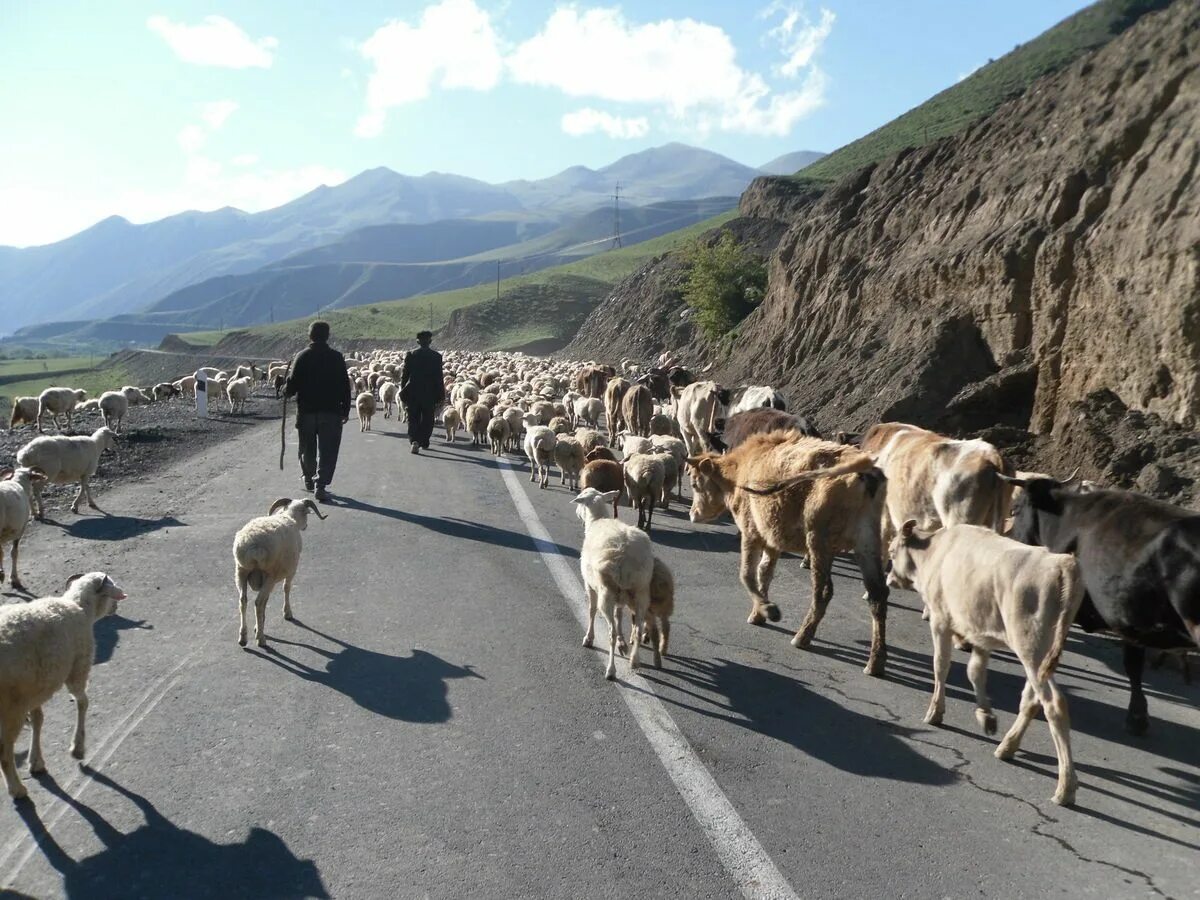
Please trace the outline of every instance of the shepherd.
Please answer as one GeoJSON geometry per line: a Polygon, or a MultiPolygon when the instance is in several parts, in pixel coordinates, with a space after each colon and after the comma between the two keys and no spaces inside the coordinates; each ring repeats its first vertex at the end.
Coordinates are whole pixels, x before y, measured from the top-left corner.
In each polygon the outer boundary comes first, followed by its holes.
{"type": "Polygon", "coordinates": [[[315,491],[316,500],[325,504],[331,499],[328,490],[335,472],[342,435],[342,426],[348,421],[352,403],[349,380],[343,355],[327,345],[331,329],[327,322],[318,320],[311,323],[308,333],[310,344],[293,358],[284,391],[285,398],[295,396],[297,400],[296,428],[299,442],[299,458],[305,491],[315,491]]]}
{"type": "Polygon", "coordinates": [[[418,348],[406,353],[401,374],[400,399],[405,404],[408,416],[408,428],[411,454],[419,454],[421,449],[429,449],[429,442],[432,434],[436,409],[444,401],[445,391],[442,356],[430,347],[433,335],[431,331],[423,330],[417,334],[418,348]]]}

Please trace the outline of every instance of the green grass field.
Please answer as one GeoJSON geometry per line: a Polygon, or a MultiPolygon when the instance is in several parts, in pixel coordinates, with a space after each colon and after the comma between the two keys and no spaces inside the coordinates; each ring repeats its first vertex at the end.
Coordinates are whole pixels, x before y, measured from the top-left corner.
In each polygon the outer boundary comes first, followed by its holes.
{"type": "MultiPolygon", "coordinates": [[[[0,385],[0,413],[6,426],[11,411],[13,398],[21,396],[36,396],[48,387],[68,387],[87,391],[89,398],[98,396],[105,391],[117,389],[131,382],[129,374],[123,366],[103,364],[91,370],[63,376],[45,373],[41,374],[31,374],[29,378],[0,385]]],[[[83,357],[82,364],[87,365],[87,358],[83,357]]]]}
{"type": "MultiPolygon", "coordinates": [[[[434,329],[444,327],[453,310],[483,302],[496,297],[496,283],[492,283],[403,299],[326,311],[320,316],[330,322],[334,335],[339,339],[409,340],[415,332],[432,324],[434,329]]],[[[563,276],[578,276],[614,284],[656,256],[679,247],[706,231],[719,226],[735,217],[737,211],[730,211],[712,219],[630,247],[610,251],[568,264],[502,280],[500,284],[501,296],[521,286],[551,284],[563,276]]],[[[237,331],[270,340],[304,334],[304,324],[311,316],[303,320],[291,320],[237,331]]],[[[182,334],[181,339],[194,346],[212,346],[231,331],[209,331],[182,334]]],[[[528,341],[549,335],[531,334],[528,341]]]]}
{"type": "Polygon", "coordinates": [[[918,147],[958,133],[990,113],[1007,100],[1022,93],[1035,79],[1062,69],[1086,53],[1109,42],[1145,14],[1169,5],[1170,0],[1100,0],[1002,57],[988,63],[958,83],[878,129],[811,164],[793,177],[816,184],[830,184],[869,164],[875,163],[908,147],[918,147]]]}
{"type": "Polygon", "coordinates": [[[42,359],[14,359],[0,360],[0,377],[7,377],[26,374],[33,375],[40,373],[51,373],[89,367],[104,357],[91,356],[66,356],[42,359]]]}

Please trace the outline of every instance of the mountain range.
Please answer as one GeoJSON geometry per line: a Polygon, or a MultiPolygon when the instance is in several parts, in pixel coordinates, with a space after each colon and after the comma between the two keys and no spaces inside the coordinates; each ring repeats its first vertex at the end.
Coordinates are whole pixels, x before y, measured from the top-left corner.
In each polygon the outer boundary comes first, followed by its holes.
{"type": "MultiPolygon", "coordinates": [[[[472,282],[470,273],[486,258],[520,259],[534,253],[560,263],[569,244],[594,242],[576,256],[603,249],[601,238],[611,231],[612,194],[619,183],[625,221],[633,242],[732,207],[750,180],[765,172],[704,149],[674,143],[628,155],[597,171],[577,165],[548,178],[492,184],[453,174],[402,175],[384,167],[367,170],[334,187],[322,186],[280,207],[253,214],[228,207],[210,212],[186,212],[151,223],[134,224],[116,215],[58,243],[28,248],[0,247],[0,313],[8,331],[43,323],[147,316],[200,327],[267,321],[275,301],[284,301],[291,315],[302,315],[324,305],[341,305],[350,293],[364,302],[472,282]],[[305,310],[288,301],[302,277],[308,277],[305,303],[326,300],[305,310]],[[432,272],[430,264],[460,261],[452,272],[432,272]],[[685,208],[670,205],[705,198],[725,198],[685,208]],[[376,285],[372,290],[349,291],[356,281],[376,285]],[[382,275],[382,265],[407,268],[382,275]]],[[[770,168],[806,163],[821,155],[803,151],[771,161],[770,168]]],[[[495,274],[481,271],[479,281],[495,274]]]]}

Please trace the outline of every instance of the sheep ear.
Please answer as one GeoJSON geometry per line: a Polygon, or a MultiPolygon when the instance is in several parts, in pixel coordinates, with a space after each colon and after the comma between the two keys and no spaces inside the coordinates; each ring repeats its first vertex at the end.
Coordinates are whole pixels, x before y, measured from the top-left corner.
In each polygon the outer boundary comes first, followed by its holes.
{"type": "Polygon", "coordinates": [[[909,519],[901,526],[901,534],[906,538],[911,538],[917,525],[917,521],[914,519],[909,519]]]}
{"type": "Polygon", "coordinates": [[[68,588],[76,581],[84,576],[85,573],[77,573],[72,575],[67,578],[65,583],[65,587],[68,588]]]}
{"type": "Polygon", "coordinates": [[[305,507],[309,509],[317,515],[319,519],[323,520],[327,518],[327,516],[321,512],[316,503],[311,499],[305,499],[304,503],[305,507]]]}
{"type": "Polygon", "coordinates": [[[274,501],[269,508],[268,515],[274,515],[278,509],[288,506],[292,501],[290,498],[284,497],[274,501]]]}
{"type": "Polygon", "coordinates": [[[610,503],[617,499],[620,495],[620,491],[613,490],[603,493],[600,497],[601,500],[606,503],[610,503]]]}

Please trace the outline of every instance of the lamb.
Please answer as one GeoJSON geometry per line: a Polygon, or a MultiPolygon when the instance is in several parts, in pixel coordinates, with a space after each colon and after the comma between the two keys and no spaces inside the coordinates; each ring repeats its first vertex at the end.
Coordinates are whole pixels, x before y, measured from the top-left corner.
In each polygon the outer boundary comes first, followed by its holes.
{"type": "Polygon", "coordinates": [[[558,438],[549,427],[539,424],[539,416],[533,412],[525,414],[523,420],[526,430],[523,448],[529,460],[531,468],[531,482],[540,480],[540,487],[544,489],[548,486],[550,465],[555,461],[554,451],[558,438]]]}
{"type": "Polygon", "coordinates": [[[625,435],[621,448],[623,457],[627,460],[638,454],[648,454],[653,452],[654,446],[649,438],[631,435],[625,435]]]}
{"type": "Polygon", "coordinates": [[[494,417],[488,422],[487,433],[492,453],[497,456],[503,455],[507,446],[509,438],[509,424],[503,417],[494,417]]]}
{"type": "Polygon", "coordinates": [[[240,626],[238,644],[245,647],[247,636],[246,616],[247,588],[256,589],[255,608],[256,625],[255,638],[258,647],[266,647],[264,621],[266,604],[273,589],[280,580],[284,583],[284,620],[292,621],[293,616],[290,600],[290,591],[298,567],[302,546],[301,532],[306,530],[310,510],[323,520],[327,518],[312,499],[298,500],[281,498],[272,503],[266,516],[254,518],[238,531],[234,540],[235,581],[239,590],[239,608],[240,626]]]}
{"type": "Polygon", "coordinates": [[[168,400],[174,397],[183,395],[180,387],[173,383],[169,382],[162,382],[154,385],[152,392],[154,399],[161,401],[168,400]]]}
{"type": "Polygon", "coordinates": [[[104,419],[104,424],[115,432],[120,432],[122,422],[129,409],[129,401],[124,393],[116,391],[107,391],[101,395],[98,402],[101,413],[104,419]]]}
{"type": "Polygon", "coordinates": [[[150,395],[135,386],[126,385],[119,390],[128,400],[130,405],[138,405],[151,403],[153,399],[150,395]]]}
{"type": "Polygon", "coordinates": [[[595,460],[608,460],[617,462],[617,456],[609,447],[600,446],[585,454],[585,462],[591,462],[595,460]]]}
{"type": "Polygon", "coordinates": [[[573,430],[568,419],[563,416],[554,416],[547,425],[558,435],[566,435],[571,434],[573,430]]]}
{"type": "Polygon", "coordinates": [[[525,427],[524,420],[524,411],[518,407],[511,407],[503,411],[502,416],[508,421],[510,430],[509,445],[508,449],[515,450],[522,442],[525,427]]]}
{"type": "Polygon", "coordinates": [[[575,433],[575,437],[579,440],[584,449],[585,455],[599,448],[604,448],[608,446],[606,438],[598,431],[588,428],[578,428],[575,433]]]}
{"type": "Polygon", "coordinates": [[[663,495],[665,480],[665,469],[662,457],[656,454],[638,454],[627,459],[624,464],[625,482],[631,505],[638,509],[638,527],[650,532],[654,507],[663,495]]]}
{"type": "Polygon", "coordinates": [[[575,401],[573,410],[576,420],[582,420],[588,427],[597,428],[601,417],[604,413],[604,402],[598,398],[581,398],[575,401]]]}
{"type": "Polygon", "coordinates": [[[46,481],[45,473],[36,468],[23,468],[14,469],[7,467],[0,471],[0,584],[4,579],[2,560],[3,545],[12,543],[10,575],[12,586],[19,590],[25,590],[17,571],[20,542],[31,515],[34,484],[46,481]]]}
{"type": "MultiPolygon", "coordinates": [[[[99,509],[91,495],[88,480],[97,470],[102,452],[117,448],[117,434],[111,429],[104,425],[89,436],[41,436],[34,439],[17,452],[18,465],[28,468],[39,468],[45,473],[50,483],[63,484],[79,481],[80,489],[70,509],[78,514],[80,501],[86,496],[89,507],[99,509]]],[[[33,486],[38,520],[45,518],[42,494],[42,482],[34,482],[33,486]]]]}
{"type": "Polygon", "coordinates": [[[14,399],[10,418],[9,431],[21,424],[38,425],[39,398],[33,397],[18,397],[14,399]]]}
{"type": "Polygon", "coordinates": [[[64,684],[76,702],[76,727],[69,753],[78,760],[85,755],[85,721],[89,703],[86,690],[95,653],[94,622],[113,612],[126,595],[103,571],[72,576],[62,597],[47,597],[27,603],[0,606],[0,764],[10,796],[15,800],[29,796],[16,771],[14,745],[28,715],[32,731],[29,764],[31,775],[46,771],[41,745],[42,707],[64,684]]]}
{"type": "Polygon", "coordinates": [[[613,518],[617,518],[617,506],[625,491],[625,481],[623,468],[619,462],[603,459],[589,460],[581,471],[580,480],[581,490],[592,488],[601,493],[613,494],[613,518]]]}
{"type": "Polygon", "coordinates": [[[384,419],[390,419],[394,413],[399,390],[398,386],[395,382],[387,381],[380,386],[379,391],[380,399],[384,407],[384,419]]]}
{"type": "Polygon", "coordinates": [[[360,432],[366,432],[371,430],[371,421],[376,410],[376,401],[374,395],[367,390],[357,395],[356,402],[356,408],[358,413],[360,424],[360,432]]]}
{"type": "Polygon", "coordinates": [[[650,423],[650,432],[651,436],[670,436],[674,434],[675,426],[675,422],[674,418],[663,413],[656,413],[651,416],[650,423]]]}
{"type": "Polygon", "coordinates": [[[87,399],[85,391],[66,388],[49,388],[41,392],[38,399],[37,430],[43,432],[43,423],[45,415],[49,413],[60,431],[64,430],[60,421],[60,417],[66,418],[66,431],[73,426],[73,412],[77,404],[87,399]]]}
{"type": "MultiPolygon", "coordinates": [[[[585,533],[581,551],[580,566],[589,604],[589,625],[583,641],[583,647],[592,647],[595,615],[598,605],[610,628],[609,657],[604,678],[614,681],[616,672],[615,661],[620,636],[619,605],[631,608],[636,623],[643,628],[648,619],[653,561],[652,546],[647,535],[608,516],[608,508],[620,494],[615,491],[601,493],[592,488],[583,490],[575,499],[577,514],[584,524],[585,533]]],[[[631,670],[638,667],[639,636],[635,633],[630,643],[629,662],[631,670]]],[[[654,644],[655,667],[661,667],[661,652],[654,644]]]]}
{"type": "Polygon", "coordinates": [[[560,485],[566,485],[578,491],[580,472],[584,464],[584,455],[583,448],[579,441],[570,435],[559,435],[556,440],[555,449],[555,459],[560,468],[560,485]]]}
{"type": "Polygon", "coordinates": [[[446,431],[446,443],[455,443],[457,430],[462,425],[460,413],[452,406],[446,406],[442,412],[442,421],[446,431]]]}
{"type": "Polygon", "coordinates": [[[472,435],[472,446],[481,446],[487,443],[488,427],[491,417],[491,410],[485,405],[478,403],[473,403],[467,410],[465,418],[467,431],[472,435]]]}
{"type": "MultiPolygon", "coordinates": [[[[653,559],[653,567],[650,588],[650,605],[645,627],[642,631],[645,641],[652,646],[657,645],[658,658],[667,653],[670,630],[670,617],[673,613],[675,601],[675,584],[673,574],[668,566],[656,555],[653,559]]],[[[638,626],[636,620],[633,624],[633,637],[637,637],[638,626]]]]}
{"type": "Polygon", "coordinates": [[[246,403],[254,391],[254,380],[252,376],[244,376],[231,380],[226,386],[226,393],[230,406],[231,413],[244,413],[246,403]]]}

